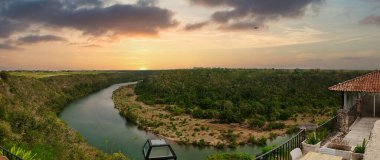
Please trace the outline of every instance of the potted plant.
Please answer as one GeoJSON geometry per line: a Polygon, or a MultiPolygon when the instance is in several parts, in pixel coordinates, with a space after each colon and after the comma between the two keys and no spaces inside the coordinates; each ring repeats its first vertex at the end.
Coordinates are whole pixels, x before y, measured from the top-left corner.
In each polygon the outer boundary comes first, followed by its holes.
{"type": "Polygon", "coordinates": [[[363,141],[361,145],[357,145],[354,149],[354,150],[352,154],[352,159],[355,160],[361,160],[363,159],[363,155],[364,155],[367,143],[366,139],[363,139],[363,141]]]}
{"type": "Polygon", "coordinates": [[[320,138],[318,138],[315,132],[308,134],[306,140],[302,142],[302,145],[303,153],[305,153],[305,154],[311,151],[316,152],[318,152],[320,147],[321,142],[320,138]]]}
{"type": "Polygon", "coordinates": [[[332,140],[331,141],[327,146],[328,148],[335,149],[335,155],[338,156],[343,157],[343,159],[347,159],[347,160],[351,159],[351,146],[349,146],[348,141],[345,140],[341,137],[339,137],[332,140]]]}

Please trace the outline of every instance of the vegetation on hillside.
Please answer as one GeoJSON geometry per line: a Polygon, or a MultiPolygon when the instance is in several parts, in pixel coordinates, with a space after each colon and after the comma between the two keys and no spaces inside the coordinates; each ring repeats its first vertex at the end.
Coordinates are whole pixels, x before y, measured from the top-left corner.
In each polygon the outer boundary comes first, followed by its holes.
{"type": "Polygon", "coordinates": [[[242,153],[226,153],[222,154],[219,154],[211,155],[207,157],[207,160],[250,160],[254,159],[254,157],[250,155],[242,153]]]}
{"type": "Polygon", "coordinates": [[[86,72],[80,71],[10,71],[12,72],[7,72],[9,75],[26,77],[37,78],[45,78],[55,76],[72,75],[80,74],[81,75],[92,75],[104,73],[110,73],[112,72],[102,71],[84,71],[86,72]]]}
{"type": "Polygon", "coordinates": [[[164,71],[146,78],[136,86],[136,92],[139,100],[147,104],[166,104],[175,105],[180,109],[196,118],[211,119],[218,119],[223,123],[247,122],[253,128],[270,129],[283,128],[284,124],[271,122],[267,123],[268,121],[295,119],[296,113],[312,113],[316,115],[331,112],[332,108],[338,108],[339,104],[339,93],[328,91],[328,87],[337,83],[358,76],[367,71],[349,71],[301,70],[247,69],[194,69],[190,70],[180,70],[164,71]]]}
{"type": "Polygon", "coordinates": [[[0,74],[0,145],[9,148],[16,145],[24,149],[36,154],[36,159],[125,159],[125,156],[118,154],[111,156],[104,153],[87,144],[85,140],[75,131],[68,126],[58,118],[59,111],[62,111],[66,104],[74,100],[106,87],[112,84],[122,82],[139,80],[144,75],[139,72],[110,73],[90,74],[80,74],[48,77],[39,79],[21,76],[15,76],[2,71],[0,74]]]}

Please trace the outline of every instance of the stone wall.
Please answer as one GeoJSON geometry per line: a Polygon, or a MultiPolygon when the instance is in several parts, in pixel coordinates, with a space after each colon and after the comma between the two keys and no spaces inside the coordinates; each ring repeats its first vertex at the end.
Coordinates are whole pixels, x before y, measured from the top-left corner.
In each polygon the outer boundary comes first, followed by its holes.
{"type": "Polygon", "coordinates": [[[349,119],[348,114],[349,110],[345,109],[340,109],[337,114],[338,127],[338,131],[341,132],[345,133],[345,134],[349,132],[349,119]]]}
{"type": "Polygon", "coordinates": [[[371,136],[366,149],[364,156],[364,160],[379,160],[380,154],[380,120],[379,120],[375,122],[374,127],[371,133],[371,136]]]}

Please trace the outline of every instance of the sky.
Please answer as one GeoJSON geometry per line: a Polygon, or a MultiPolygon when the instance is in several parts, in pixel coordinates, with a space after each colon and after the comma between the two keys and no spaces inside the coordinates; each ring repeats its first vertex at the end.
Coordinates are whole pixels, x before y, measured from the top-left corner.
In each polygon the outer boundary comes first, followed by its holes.
{"type": "Polygon", "coordinates": [[[0,70],[130,70],[169,69],[203,67],[250,68],[289,68],[350,69],[380,69],[380,0],[0,0],[0,70]]]}

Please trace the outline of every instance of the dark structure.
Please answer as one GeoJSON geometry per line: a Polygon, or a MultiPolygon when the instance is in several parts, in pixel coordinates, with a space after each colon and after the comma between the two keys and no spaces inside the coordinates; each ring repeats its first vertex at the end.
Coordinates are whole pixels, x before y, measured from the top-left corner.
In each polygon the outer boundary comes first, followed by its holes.
{"type": "Polygon", "coordinates": [[[177,157],[172,148],[164,139],[150,140],[150,139],[144,144],[143,149],[143,154],[145,158],[145,160],[177,160],[177,157]]]}

